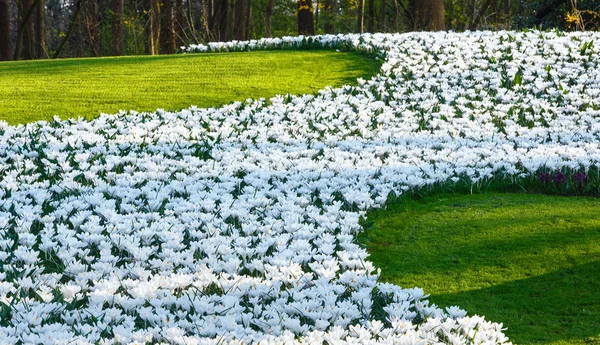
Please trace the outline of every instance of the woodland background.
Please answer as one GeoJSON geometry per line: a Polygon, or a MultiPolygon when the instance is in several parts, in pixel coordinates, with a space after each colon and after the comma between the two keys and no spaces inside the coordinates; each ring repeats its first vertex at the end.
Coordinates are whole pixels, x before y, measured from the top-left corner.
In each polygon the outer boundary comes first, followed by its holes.
{"type": "Polygon", "coordinates": [[[183,45],[213,41],[243,40],[301,34],[308,35],[326,33],[372,32],[402,32],[418,30],[451,30],[456,31],[490,29],[556,28],[562,30],[598,30],[600,26],[600,0],[369,0],[63,0],[0,0],[0,60],[39,59],[63,57],[106,56],[174,53],[183,45]]]}

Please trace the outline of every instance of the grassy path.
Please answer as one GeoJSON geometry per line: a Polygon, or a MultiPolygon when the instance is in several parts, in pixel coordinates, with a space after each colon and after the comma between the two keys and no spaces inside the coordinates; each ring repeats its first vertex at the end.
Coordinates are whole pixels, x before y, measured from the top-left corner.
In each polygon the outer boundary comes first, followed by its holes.
{"type": "Polygon", "coordinates": [[[122,57],[6,62],[0,63],[0,119],[15,124],[50,119],[56,114],[62,118],[84,116],[91,118],[101,113],[115,113],[121,110],[153,111],[157,109],[176,110],[195,105],[202,107],[215,106],[249,98],[271,97],[277,94],[297,94],[312,93],[326,86],[338,86],[355,83],[358,77],[366,78],[378,72],[381,63],[362,54],[315,50],[305,51],[266,51],[235,53],[122,57]]]}
{"type": "Polygon", "coordinates": [[[387,210],[373,211],[368,219],[374,223],[360,239],[367,247],[372,261],[383,270],[381,279],[405,287],[422,286],[432,302],[442,307],[457,305],[473,314],[485,315],[487,319],[503,323],[508,329],[505,334],[516,344],[600,344],[600,218],[598,214],[600,199],[541,195],[488,193],[479,195],[435,195],[419,201],[409,201],[393,205],[387,210]]]}

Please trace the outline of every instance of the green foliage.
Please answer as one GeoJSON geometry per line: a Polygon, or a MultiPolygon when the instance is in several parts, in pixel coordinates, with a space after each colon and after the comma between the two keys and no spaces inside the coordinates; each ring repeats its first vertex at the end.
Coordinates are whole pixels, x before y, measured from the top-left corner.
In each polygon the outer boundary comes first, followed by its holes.
{"type": "Polygon", "coordinates": [[[120,110],[153,111],[157,109],[176,110],[195,105],[202,107],[215,106],[249,98],[271,97],[277,94],[302,94],[314,92],[327,86],[337,86],[356,83],[357,78],[367,78],[379,70],[380,62],[358,53],[341,53],[333,51],[311,50],[307,51],[271,51],[215,54],[152,56],[7,62],[0,65],[0,119],[12,124],[52,119],[55,114],[63,118],[82,116],[92,118],[101,113],[115,113],[120,110]]]}
{"type": "Polygon", "coordinates": [[[472,314],[484,315],[490,320],[503,323],[508,329],[506,333],[515,344],[600,344],[600,270],[600,219],[597,215],[600,199],[591,197],[571,197],[534,194],[515,194],[488,192],[474,195],[438,193],[419,200],[407,198],[401,202],[393,203],[386,209],[371,212],[368,217],[370,225],[358,240],[368,247],[371,261],[383,270],[381,279],[405,287],[420,286],[431,295],[430,301],[444,307],[458,305],[472,314]]]}

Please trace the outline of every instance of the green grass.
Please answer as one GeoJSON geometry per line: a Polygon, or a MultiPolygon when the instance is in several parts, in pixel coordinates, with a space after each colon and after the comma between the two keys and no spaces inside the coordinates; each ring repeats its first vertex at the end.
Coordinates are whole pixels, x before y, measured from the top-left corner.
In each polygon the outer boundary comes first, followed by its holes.
{"type": "Polygon", "coordinates": [[[159,108],[167,110],[177,110],[194,105],[201,107],[217,106],[239,100],[264,97],[269,98],[278,94],[298,94],[313,93],[327,86],[340,86],[346,84],[356,84],[357,77],[368,78],[379,70],[380,62],[363,54],[319,50],[291,51],[268,51],[233,53],[147,56],[4,62],[0,64],[0,119],[15,124],[52,119],[53,114],[64,118],[82,116],[92,118],[101,113],[115,113],[121,110],[153,111],[159,108]]]}
{"type": "Polygon", "coordinates": [[[442,194],[393,204],[386,210],[377,210],[370,213],[368,219],[371,226],[358,239],[366,245],[371,259],[382,271],[381,279],[405,287],[422,286],[432,302],[442,307],[457,305],[473,314],[483,315],[489,320],[503,323],[507,329],[506,333],[515,344],[600,344],[600,199],[587,197],[570,197],[524,194],[489,193],[475,195],[442,194]]]}

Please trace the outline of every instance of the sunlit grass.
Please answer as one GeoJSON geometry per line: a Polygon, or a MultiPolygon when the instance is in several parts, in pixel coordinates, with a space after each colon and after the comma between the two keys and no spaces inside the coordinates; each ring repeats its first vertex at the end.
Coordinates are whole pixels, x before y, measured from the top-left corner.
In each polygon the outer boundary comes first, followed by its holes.
{"type": "Polygon", "coordinates": [[[363,54],[320,50],[297,51],[288,50],[233,53],[148,56],[6,62],[0,63],[0,119],[12,124],[52,119],[53,114],[62,118],[82,116],[92,118],[101,113],[115,113],[121,110],[153,111],[159,108],[167,110],[177,110],[195,105],[201,107],[217,106],[239,100],[264,97],[269,98],[277,94],[298,94],[313,93],[327,86],[340,86],[346,84],[356,84],[356,78],[368,78],[379,70],[380,62],[363,54]]]}
{"type": "Polygon", "coordinates": [[[489,320],[502,323],[509,329],[505,332],[515,344],[600,344],[600,203],[600,199],[594,198],[517,194],[484,193],[479,195],[433,195],[421,200],[408,200],[371,213],[368,220],[374,223],[360,239],[367,247],[372,261],[382,269],[382,280],[406,287],[420,286],[431,295],[430,300],[440,306],[458,305],[472,314],[484,315],[489,320]]]}

